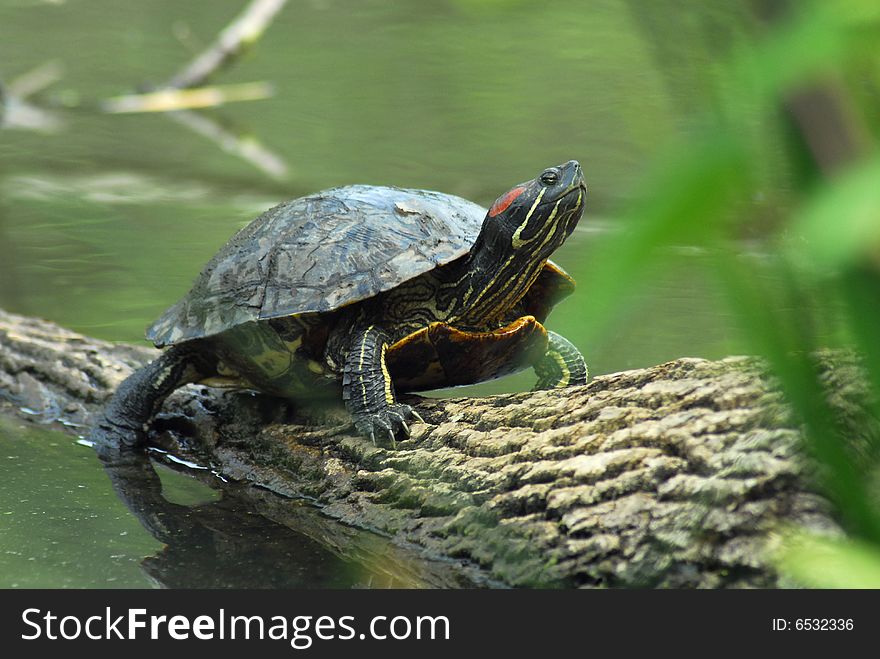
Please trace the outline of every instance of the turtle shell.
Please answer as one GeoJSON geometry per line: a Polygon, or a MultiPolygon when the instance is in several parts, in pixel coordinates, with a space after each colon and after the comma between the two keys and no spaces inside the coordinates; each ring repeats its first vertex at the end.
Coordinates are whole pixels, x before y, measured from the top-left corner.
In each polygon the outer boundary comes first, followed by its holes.
{"type": "Polygon", "coordinates": [[[430,191],[363,185],[336,188],[282,203],[265,212],[233,236],[204,267],[188,294],[170,308],[147,330],[147,338],[159,347],[215,335],[245,323],[299,314],[327,312],[369,298],[466,254],[479,234],[487,210],[477,204],[452,195],[430,191]]]}

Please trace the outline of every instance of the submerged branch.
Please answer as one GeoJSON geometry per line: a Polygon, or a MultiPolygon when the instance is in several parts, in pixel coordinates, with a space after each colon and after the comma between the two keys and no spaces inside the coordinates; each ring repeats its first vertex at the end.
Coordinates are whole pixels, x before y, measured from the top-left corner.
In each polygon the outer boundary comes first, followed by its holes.
{"type": "Polygon", "coordinates": [[[273,92],[272,86],[265,82],[248,83],[205,87],[193,89],[161,89],[150,93],[124,95],[106,99],[101,105],[105,112],[116,114],[127,113],[168,112],[181,110],[213,107],[232,102],[260,100],[271,97],[273,92]]]}
{"type": "Polygon", "coordinates": [[[10,80],[7,86],[9,95],[23,100],[44,90],[62,78],[63,70],[59,62],[55,61],[48,61],[10,80]]]}
{"type": "Polygon", "coordinates": [[[49,133],[59,130],[62,126],[62,121],[55,113],[29,101],[29,98],[41,92],[61,78],[63,69],[56,61],[49,61],[18,76],[4,85],[0,80],[0,128],[5,129],[33,130],[49,133]]]}
{"type": "Polygon", "coordinates": [[[290,170],[285,160],[269,149],[252,134],[244,132],[236,132],[225,126],[218,121],[204,114],[188,111],[179,111],[165,115],[170,119],[215,143],[224,151],[245,160],[272,178],[279,180],[285,179],[289,174],[290,170]]]}
{"type": "Polygon", "coordinates": [[[253,0],[243,12],[222,31],[214,43],[162,86],[164,88],[181,89],[199,86],[220,69],[227,66],[258,40],[271,23],[275,15],[283,8],[288,0],[253,0]]]}

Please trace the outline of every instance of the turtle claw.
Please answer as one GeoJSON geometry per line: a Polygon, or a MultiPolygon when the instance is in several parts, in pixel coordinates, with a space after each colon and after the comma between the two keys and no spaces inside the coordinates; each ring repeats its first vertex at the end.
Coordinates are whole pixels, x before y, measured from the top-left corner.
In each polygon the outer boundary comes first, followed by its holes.
{"type": "MultiPolygon", "coordinates": [[[[391,445],[391,447],[396,449],[397,445],[397,442],[393,431],[389,430],[388,432],[391,445]]],[[[375,440],[374,443],[375,445],[375,440]]]]}
{"type": "Polygon", "coordinates": [[[407,419],[416,420],[424,424],[423,420],[409,405],[401,404],[394,404],[380,411],[361,415],[355,422],[356,429],[364,435],[370,438],[374,445],[378,445],[377,436],[386,435],[391,442],[391,446],[396,448],[397,441],[407,439],[412,435],[407,419]]]}

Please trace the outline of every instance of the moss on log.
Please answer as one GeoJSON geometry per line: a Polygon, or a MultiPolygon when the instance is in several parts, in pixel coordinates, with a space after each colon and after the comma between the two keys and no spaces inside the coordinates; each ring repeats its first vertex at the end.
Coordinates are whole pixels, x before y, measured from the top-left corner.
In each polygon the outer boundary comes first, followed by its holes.
{"type": "MultiPolygon", "coordinates": [[[[596,377],[588,385],[571,389],[476,398],[410,400],[427,422],[413,426],[413,436],[393,449],[377,447],[355,434],[341,409],[297,410],[282,402],[244,392],[225,392],[192,385],[173,394],[150,425],[150,442],[211,466],[229,477],[260,486],[250,489],[249,499],[271,516],[300,503],[266,495],[265,490],[315,503],[326,516],[386,536],[396,548],[445,563],[461,579],[431,576],[424,583],[443,586],[484,584],[577,587],[776,587],[784,584],[771,559],[787,524],[827,533],[840,533],[831,505],[815,489],[812,466],[802,450],[800,434],[782,398],[755,359],[736,357],[717,361],[681,359],[657,366],[596,377]]],[[[129,371],[156,354],[153,350],[110,344],[73,333],[47,322],[0,312],[0,392],[11,410],[82,426],[129,371]]],[[[863,393],[854,363],[848,362],[825,373],[834,380],[834,403],[843,411],[863,393]]]]}

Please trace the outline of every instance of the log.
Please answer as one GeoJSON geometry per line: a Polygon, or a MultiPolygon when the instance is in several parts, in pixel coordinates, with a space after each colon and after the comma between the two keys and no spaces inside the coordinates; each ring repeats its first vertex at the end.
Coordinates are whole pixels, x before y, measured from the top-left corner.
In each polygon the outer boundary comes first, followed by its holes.
{"type": "MultiPolygon", "coordinates": [[[[816,468],[805,453],[797,424],[758,359],[733,356],[719,361],[687,358],[648,368],[599,376],[583,387],[481,398],[409,399],[427,423],[414,425],[412,437],[393,448],[379,447],[355,434],[341,407],[302,408],[249,392],[231,392],[190,385],[171,396],[149,426],[149,444],[211,468],[237,483],[236,497],[269,518],[288,523],[302,517],[303,499],[321,511],[309,520],[334,520],[381,535],[388,543],[353,550],[359,557],[396,554],[387,564],[409,570],[397,585],[553,587],[776,587],[789,585],[774,563],[773,554],[791,525],[826,534],[842,534],[838,515],[814,485],[816,468]]],[[[5,412],[56,423],[71,432],[85,434],[90,417],[124,377],[156,354],[156,350],[108,343],[77,334],[47,322],[0,311],[0,394],[5,412]]],[[[865,393],[851,361],[837,359],[824,375],[833,383],[833,403],[845,411],[865,393]]],[[[336,531],[331,542],[342,554],[351,540],[336,531]]],[[[316,539],[329,534],[331,524],[311,533],[316,539]]],[[[143,511],[144,501],[129,506],[143,511]]]]}

